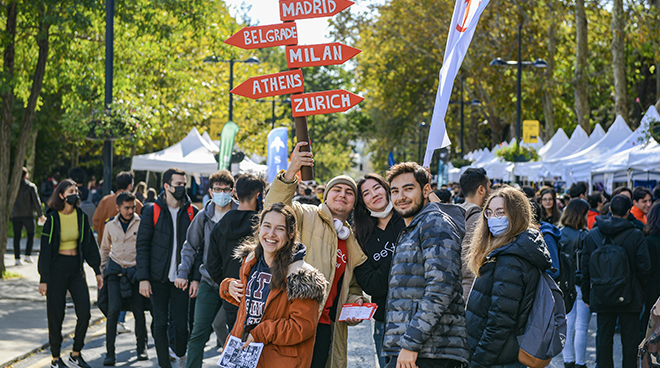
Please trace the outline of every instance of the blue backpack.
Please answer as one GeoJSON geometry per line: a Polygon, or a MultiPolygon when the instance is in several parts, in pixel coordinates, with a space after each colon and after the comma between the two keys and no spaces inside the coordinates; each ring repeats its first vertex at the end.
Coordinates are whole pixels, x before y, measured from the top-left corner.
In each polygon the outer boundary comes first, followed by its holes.
{"type": "Polygon", "coordinates": [[[520,346],[518,358],[519,362],[530,368],[544,368],[550,363],[551,359],[561,353],[565,344],[567,329],[565,306],[561,291],[554,280],[545,272],[540,271],[540,275],[536,290],[533,304],[524,331],[516,337],[520,346]]]}

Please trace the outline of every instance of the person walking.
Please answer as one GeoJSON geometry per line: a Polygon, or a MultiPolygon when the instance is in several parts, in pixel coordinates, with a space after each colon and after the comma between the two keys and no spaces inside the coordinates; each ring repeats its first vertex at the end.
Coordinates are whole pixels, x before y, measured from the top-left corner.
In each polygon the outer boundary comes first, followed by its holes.
{"type": "Polygon", "coordinates": [[[89,292],[83,269],[84,261],[95,271],[98,289],[103,289],[103,279],[100,268],[100,255],[89,219],[79,207],[80,198],[76,184],[73,180],[67,179],[58,184],[48,202],[49,209],[41,238],[41,245],[38,262],[38,271],[40,275],[39,293],[47,298],[47,310],[49,341],[52,356],[51,367],[56,368],[74,367],[89,368],[81,354],[87,329],[91,318],[89,292]],[[62,325],[65,315],[67,290],[69,291],[73,300],[77,319],[72,352],[65,363],[60,357],[62,340],[62,325]]]}
{"type": "Polygon", "coordinates": [[[15,203],[12,212],[11,220],[14,233],[14,240],[13,244],[14,248],[15,266],[21,266],[20,253],[20,246],[23,228],[25,228],[27,233],[27,240],[25,252],[24,261],[28,263],[33,263],[31,255],[33,247],[36,226],[35,221],[35,215],[39,217],[40,221],[45,222],[46,218],[43,214],[41,202],[38,195],[36,185],[28,180],[28,168],[22,167],[22,178],[15,203]]]}
{"type": "Polygon", "coordinates": [[[265,209],[258,220],[258,227],[253,237],[238,248],[236,253],[242,260],[239,279],[227,278],[220,284],[220,295],[227,301],[238,306],[237,322],[232,329],[231,336],[244,339],[244,347],[253,342],[265,344],[256,367],[267,368],[308,368],[311,363],[319,311],[328,283],[322,273],[303,260],[306,252],[305,246],[296,242],[297,234],[296,217],[292,208],[281,203],[275,203],[265,209]]]}
{"type": "MultiPolygon", "coordinates": [[[[118,214],[116,202],[117,193],[125,191],[132,191],[134,180],[134,174],[129,171],[124,171],[117,174],[116,178],[117,192],[109,194],[103,197],[99,203],[94,214],[93,219],[94,228],[102,239],[104,232],[105,223],[109,218],[114,217],[118,214]]],[[[136,213],[140,216],[143,205],[140,200],[136,200],[136,213]]],[[[103,245],[101,240],[101,246],[103,245]]]]}
{"type": "Polygon", "coordinates": [[[561,212],[557,205],[557,198],[556,191],[552,188],[546,188],[541,191],[539,201],[542,208],[541,215],[539,222],[545,222],[555,226],[559,224],[561,216],[561,212]]]}
{"type": "Polygon", "coordinates": [[[184,367],[188,335],[188,318],[189,294],[175,286],[177,267],[180,262],[181,249],[186,237],[187,230],[198,211],[186,193],[186,179],[185,172],[177,168],[170,168],[164,172],[162,178],[164,190],[153,205],[147,206],[143,211],[136,242],[136,263],[140,294],[151,299],[152,313],[154,322],[153,335],[160,368],[170,368],[168,329],[171,317],[174,328],[175,342],[174,351],[179,360],[179,365],[184,367]]]}
{"type": "Polygon", "coordinates": [[[390,198],[390,191],[389,184],[380,175],[372,173],[364,176],[357,184],[358,192],[356,206],[354,212],[354,230],[359,244],[368,258],[366,262],[355,269],[356,280],[362,289],[371,296],[373,302],[378,306],[374,315],[374,329],[373,336],[380,367],[385,368],[385,358],[381,355],[383,338],[385,329],[385,313],[389,279],[389,271],[396,242],[398,235],[405,226],[404,220],[394,211],[390,198]]]}
{"type": "Polygon", "coordinates": [[[108,300],[106,331],[106,357],[102,363],[106,366],[112,366],[116,364],[115,342],[119,317],[126,299],[135,318],[135,330],[137,342],[137,361],[149,360],[146,350],[147,336],[144,307],[146,301],[139,291],[136,270],[136,244],[137,234],[141,219],[135,212],[137,199],[130,191],[124,191],[116,194],[116,205],[118,209],[118,215],[108,221],[104,229],[102,245],[100,250],[101,256],[101,268],[103,272],[108,300]]]}
{"type": "Polygon", "coordinates": [[[588,331],[591,318],[591,313],[588,306],[583,301],[581,288],[582,282],[580,267],[580,257],[585,239],[588,234],[588,221],[592,212],[593,206],[578,197],[570,201],[564,211],[561,218],[561,241],[564,252],[572,256],[577,269],[576,276],[576,282],[577,296],[572,309],[567,315],[567,329],[566,342],[562,354],[565,368],[586,368],[586,354],[588,331]]]}
{"type": "Polygon", "coordinates": [[[422,368],[433,367],[459,368],[467,365],[469,361],[464,303],[461,282],[461,244],[465,229],[464,220],[466,212],[459,206],[429,202],[428,197],[431,192],[430,176],[426,170],[414,162],[405,162],[393,166],[387,173],[394,208],[405,221],[406,226],[398,237],[392,260],[386,310],[386,327],[383,344],[382,354],[387,355],[387,368],[416,367],[422,368]]]}
{"type": "Polygon", "coordinates": [[[532,306],[538,281],[542,272],[551,267],[551,258],[541,234],[533,225],[530,202],[522,191],[508,186],[504,186],[493,193],[485,202],[485,209],[469,242],[468,265],[470,269],[477,277],[473,286],[467,306],[466,317],[471,368],[493,367],[524,368],[518,360],[519,346],[516,336],[526,325],[532,306]]]}
{"type": "Polygon", "coordinates": [[[651,310],[655,302],[660,296],[660,202],[656,202],[650,209],[647,215],[647,223],[644,230],[646,237],[646,241],[648,249],[650,262],[651,266],[649,274],[649,279],[647,283],[644,312],[640,321],[641,333],[645,334],[649,319],[651,310]]]}
{"type": "Polygon", "coordinates": [[[622,368],[636,368],[637,346],[640,342],[639,329],[639,320],[644,304],[642,289],[644,281],[650,270],[649,253],[644,233],[627,220],[634,203],[624,194],[612,197],[610,208],[611,216],[596,216],[596,225],[590,232],[590,236],[586,238],[583,255],[581,261],[583,300],[597,316],[597,364],[599,368],[613,368],[613,337],[618,318],[621,333],[622,355],[622,368]]]}
{"type": "Polygon", "coordinates": [[[631,213],[636,219],[640,221],[646,225],[647,221],[647,214],[649,211],[652,204],[652,193],[650,189],[643,187],[638,186],[633,189],[632,194],[633,206],[631,209],[631,213]]]}
{"type": "MultiPolygon", "coordinates": [[[[196,298],[193,327],[188,344],[187,367],[201,367],[205,345],[209,339],[215,319],[220,311],[224,317],[224,311],[221,312],[222,300],[219,294],[219,284],[214,281],[208,271],[208,257],[212,231],[214,227],[233,208],[232,194],[234,187],[234,179],[228,170],[220,170],[209,177],[209,193],[212,197],[210,201],[206,203],[203,209],[198,212],[188,230],[181,254],[181,262],[178,268],[178,274],[175,285],[184,291],[190,287],[189,295],[196,298]],[[187,281],[192,278],[191,282],[187,281]]],[[[223,318],[221,328],[216,328],[216,336],[227,329],[223,318]]],[[[224,340],[227,334],[225,331],[225,336],[217,338],[224,340]]]]}

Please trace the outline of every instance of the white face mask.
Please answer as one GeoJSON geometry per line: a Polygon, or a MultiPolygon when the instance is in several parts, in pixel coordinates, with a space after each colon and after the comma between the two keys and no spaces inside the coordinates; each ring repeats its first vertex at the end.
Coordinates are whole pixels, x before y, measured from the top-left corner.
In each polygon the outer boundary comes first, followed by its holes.
{"type": "Polygon", "coordinates": [[[503,234],[507,229],[509,225],[509,221],[508,217],[504,216],[499,218],[492,217],[488,219],[488,226],[491,233],[496,237],[503,234]]]}
{"type": "Polygon", "coordinates": [[[393,208],[393,205],[391,201],[388,204],[388,205],[384,211],[380,212],[376,212],[371,210],[367,208],[369,211],[372,217],[379,218],[386,218],[391,212],[393,208]]]}
{"type": "Polygon", "coordinates": [[[214,193],[213,196],[213,201],[217,206],[221,207],[225,207],[232,199],[232,197],[230,193],[226,193],[220,192],[222,193],[214,193]]]}

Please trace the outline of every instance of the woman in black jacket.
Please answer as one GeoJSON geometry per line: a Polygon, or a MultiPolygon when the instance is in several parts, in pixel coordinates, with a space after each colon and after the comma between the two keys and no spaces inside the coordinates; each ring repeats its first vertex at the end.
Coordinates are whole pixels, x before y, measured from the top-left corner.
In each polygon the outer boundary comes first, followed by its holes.
{"type": "Polygon", "coordinates": [[[516,336],[525,327],[533,302],[536,286],[541,272],[551,267],[551,258],[540,232],[533,227],[531,220],[531,209],[529,201],[522,192],[511,187],[502,187],[494,192],[486,201],[484,211],[470,240],[467,258],[469,268],[477,276],[467,305],[466,320],[472,368],[496,366],[513,367],[524,367],[518,360],[519,347],[516,336]]]}
{"type": "Polygon", "coordinates": [[[103,280],[100,269],[100,256],[97,243],[94,237],[89,219],[79,207],[81,201],[75,181],[68,179],[59,183],[48,202],[49,212],[42,233],[38,267],[40,275],[39,293],[47,297],[47,310],[49,337],[52,359],[51,368],[61,368],[69,366],[85,368],[90,367],[83,359],[80,353],[83,345],[90,318],[90,301],[88,288],[83,269],[83,261],[86,261],[96,274],[97,285],[100,290],[103,286],[103,280]],[[64,317],[67,291],[71,293],[77,318],[73,348],[66,365],[60,357],[60,351],[62,340],[61,330],[64,317]]]}
{"type": "Polygon", "coordinates": [[[579,255],[581,255],[582,245],[586,236],[588,236],[587,227],[587,220],[590,207],[589,203],[582,199],[578,198],[574,198],[569,203],[563,213],[561,220],[562,245],[564,252],[570,255],[574,255],[573,261],[578,269],[576,276],[576,281],[577,297],[571,312],[567,314],[567,333],[565,346],[562,352],[565,368],[586,368],[586,364],[585,359],[588,327],[591,319],[591,312],[588,306],[583,301],[581,289],[582,282],[579,270],[580,264],[579,255]]]}
{"type": "Polygon", "coordinates": [[[650,278],[647,282],[645,301],[645,307],[640,324],[643,337],[646,332],[646,328],[648,324],[651,309],[656,301],[660,296],[660,201],[656,201],[652,206],[647,215],[647,222],[644,231],[647,236],[646,240],[651,263],[650,278]]]}
{"type": "Polygon", "coordinates": [[[392,209],[389,186],[381,176],[376,174],[367,174],[357,184],[358,192],[356,206],[354,212],[354,227],[357,240],[368,259],[365,263],[355,269],[356,280],[362,289],[372,297],[372,301],[378,305],[374,318],[375,327],[373,336],[378,356],[380,366],[385,367],[384,358],[380,356],[385,326],[385,311],[390,267],[397,236],[405,226],[404,220],[392,209]]]}

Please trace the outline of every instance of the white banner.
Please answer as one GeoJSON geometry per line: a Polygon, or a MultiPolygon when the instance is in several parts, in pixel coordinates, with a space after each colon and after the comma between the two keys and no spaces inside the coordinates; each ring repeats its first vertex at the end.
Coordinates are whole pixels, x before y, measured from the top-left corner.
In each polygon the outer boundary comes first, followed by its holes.
{"type": "Polygon", "coordinates": [[[451,145],[446,129],[445,117],[455,79],[468,49],[473,36],[481,14],[488,4],[490,0],[456,0],[455,8],[449,30],[442,67],[440,71],[439,85],[436,98],[423,166],[429,167],[433,153],[437,149],[451,145]]]}

